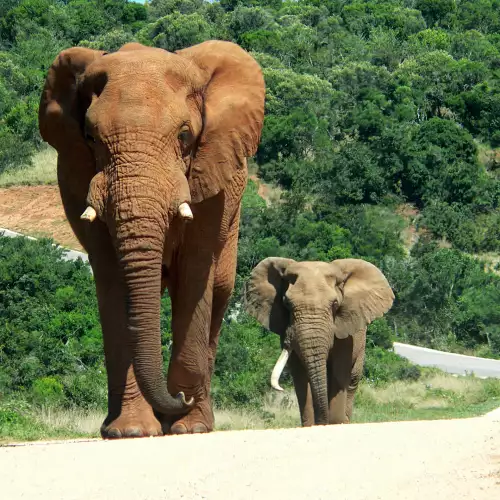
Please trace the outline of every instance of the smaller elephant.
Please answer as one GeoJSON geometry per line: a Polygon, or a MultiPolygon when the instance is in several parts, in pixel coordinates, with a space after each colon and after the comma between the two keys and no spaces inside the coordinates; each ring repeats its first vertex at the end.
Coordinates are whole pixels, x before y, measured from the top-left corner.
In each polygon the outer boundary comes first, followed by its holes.
{"type": "Polygon", "coordinates": [[[349,423],[352,417],[353,401],[363,370],[366,340],[366,328],[375,319],[382,316],[393,306],[394,294],[386,278],[378,268],[370,263],[359,259],[342,259],[331,262],[299,262],[285,258],[270,257],[263,260],[254,268],[245,287],[244,300],[245,310],[269,330],[281,336],[282,351],[271,375],[271,386],[277,390],[283,390],[279,385],[279,378],[288,361],[297,397],[303,426],[349,423]]]}

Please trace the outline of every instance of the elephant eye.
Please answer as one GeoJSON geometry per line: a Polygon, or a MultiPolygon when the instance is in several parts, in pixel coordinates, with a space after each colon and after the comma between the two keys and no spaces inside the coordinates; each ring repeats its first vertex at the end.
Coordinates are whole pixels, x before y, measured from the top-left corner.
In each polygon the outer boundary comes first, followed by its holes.
{"type": "Polygon", "coordinates": [[[189,153],[189,151],[194,141],[194,137],[191,131],[188,127],[183,127],[180,131],[178,135],[178,138],[180,142],[183,151],[183,155],[189,153]]]}
{"type": "Polygon", "coordinates": [[[90,146],[94,146],[96,142],[96,140],[92,132],[93,128],[92,124],[87,121],[87,119],[86,118],[83,128],[83,132],[84,138],[88,145],[90,146]]]}
{"type": "Polygon", "coordinates": [[[85,128],[84,134],[84,138],[88,146],[92,148],[95,146],[96,142],[96,141],[93,135],[86,129],[85,128]]]}

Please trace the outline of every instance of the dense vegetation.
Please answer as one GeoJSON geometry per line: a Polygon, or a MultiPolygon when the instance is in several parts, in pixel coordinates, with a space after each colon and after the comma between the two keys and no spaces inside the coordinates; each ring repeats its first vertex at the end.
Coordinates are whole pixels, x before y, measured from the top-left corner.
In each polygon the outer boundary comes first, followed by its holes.
{"type": "MultiPolygon", "coordinates": [[[[278,351],[278,341],[239,311],[241,285],[255,264],[268,255],[280,255],[301,259],[331,260],[350,256],[368,259],[383,268],[398,297],[389,315],[371,326],[366,376],[375,381],[419,377],[418,371],[387,350],[394,339],[450,350],[474,350],[484,356],[500,356],[500,278],[477,258],[477,254],[500,252],[500,185],[496,147],[500,145],[500,2],[496,0],[301,0],[223,0],[211,3],[200,0],[153,0],[146,6],[122,0],[3,0],[0,5],[0,172],[23,167],[43,144],[37,131],[37,108],[46,70],[59,50],[74,45],[113,50],[132,40],[171,50],[215,38],[235,41],[253,54],[263,67],[267,88],[266,114],[261,146],[251,166],[265,183],[281,190],[281,200],[270,205],[257,195],[257,184],[249,183],[243,204],[237,285],[220,344],[213,393],[217,404],[257,404],[268,387],[268,377],[278,351]]],[[[92,281],[85,266],[61,261],[51,245],[0,239],[0,395],[24,391],[29,400],[100,408],[106,400],[101,340],[92,281]]],[[[165,357],[168,361],[169,329],[169,300],[165,297],[163,312],[165,357]]]]}

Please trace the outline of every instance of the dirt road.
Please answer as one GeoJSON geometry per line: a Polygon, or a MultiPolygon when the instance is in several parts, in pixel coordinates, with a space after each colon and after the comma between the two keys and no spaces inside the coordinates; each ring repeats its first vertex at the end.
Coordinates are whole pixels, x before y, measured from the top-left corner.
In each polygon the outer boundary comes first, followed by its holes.
{"type": "Polygon", "coordinates": [[[178,436],[111,442],[100,441],[30,445],[0,448],[0,484],[2,498],[10,500],[23,499],[51,500],[126,499],[215,499],[248,500],[253,499],[348,500],[492,500],[500,497],[500,418],[482,417],[464,420],[407,422],[318,427],[314,428],[260,431],[222,432],[205,435],[178,436]]]}
{"type": "Polygon", "coordinates": [[[65,216],[57,186],[35,186],[31,187],[23,186],[5,189],[0,187],[0,226],[18,232],[37,237],[50,237],[63,246],[77,250],[82,250],[65,216]]]}

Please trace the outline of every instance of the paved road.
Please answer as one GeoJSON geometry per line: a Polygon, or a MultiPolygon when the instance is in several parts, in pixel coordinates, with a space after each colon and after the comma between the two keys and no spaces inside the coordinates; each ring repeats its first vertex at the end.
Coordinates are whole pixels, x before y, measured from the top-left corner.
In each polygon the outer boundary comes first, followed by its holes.
{"type": "Polygon", "coordinates": [[[47,444],[30,444],[18,447],[0,447],[0,484],[2,498],[9,500],[27,499],[40,500],[150,500],[174,499],[247,500],[305,500],[491,500],[500,498],[500,420],[486,417],[473,419],[348,425],[261,431],[220,432],[204,435],[174,436],[115,441],[99,441],[47,444]]]}
{"type": "Polygon", "coordinates": [[[394,342],[394,351],[398,354],[421,366],[436,367],[449,373],[464,375],[473,372],[476,376],[485,378],[489,377],[496,378],[500,378],[500,360],[487,359],[445,352],[394,342]]]}

